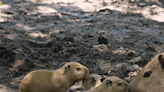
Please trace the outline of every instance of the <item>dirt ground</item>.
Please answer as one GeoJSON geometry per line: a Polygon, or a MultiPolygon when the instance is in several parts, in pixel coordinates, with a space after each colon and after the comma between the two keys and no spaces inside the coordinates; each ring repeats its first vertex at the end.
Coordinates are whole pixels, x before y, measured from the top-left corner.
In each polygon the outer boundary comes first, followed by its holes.
{"type": "Polygon", "coordinates": [[[130,82],[133,77],[137,75],[137,74],[150,59],[156,54],[164,51],[164,0],[0,0],[4,3],[0,7],[0,92],[18,92],[19,85],[25,74],[33,70],[42,69],[54,70],[59,68],[59,65],[64,62],[74,61],[79,62],[88,67],[91,73],[97,73],[102,75],[111,76],[117,76],[129,82],[130,82]]]}

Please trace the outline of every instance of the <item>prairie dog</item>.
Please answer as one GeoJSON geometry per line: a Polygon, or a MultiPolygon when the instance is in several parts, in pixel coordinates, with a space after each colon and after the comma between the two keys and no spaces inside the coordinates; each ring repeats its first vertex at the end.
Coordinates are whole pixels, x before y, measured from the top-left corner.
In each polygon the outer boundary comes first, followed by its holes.
{"type": "Polygon", "coordinates": [[[88,68],[79,63],[75,62],[67,62],[69,63],[65,63],[62,67],[57,70],[52,71],[46,70],[39,70],[33,71],[29,73],[26,75],[25,76],[21,84],[20,85],[20,89],[19,87],[20,92],[66,92],[68,88],[76,82],[81,80],[84,79],[89,72],[88,68]]]}
{"type": "Polygon", "coordinates": [[[90,75],[86,76],[84,80],[82,80],[82,86],[84,90],[89,90],[98,86],[101,84],[101,79],[102,77],[100,75],[96,74],[88,74],[90,75]]]}
{"type": "Polygon", "coordinates": [[[146,64],[142,71],[131,81],[128,88],[128,92],[164,92],[164,53],[160,53],[160,54],[155,55],[148,64],[146,64]]]}
{"type": "MultiPolygon", "coordinates": [[[[84,92],[127,92],[128,84],[127,82],[115,76],[111,77],[106,77],[102,83],[100,86],[99,84],[99,86],[87,91],[81,91],[84,92]]],[[[80,92],[79,90],[78,92],[80,92]]]]}

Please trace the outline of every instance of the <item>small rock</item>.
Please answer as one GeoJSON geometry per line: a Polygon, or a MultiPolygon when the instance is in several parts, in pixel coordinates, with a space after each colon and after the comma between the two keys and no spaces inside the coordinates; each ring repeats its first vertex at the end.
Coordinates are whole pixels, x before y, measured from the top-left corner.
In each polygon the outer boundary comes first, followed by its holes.
{"type": "Polygon", "coordinates": [[[96,50],[101,52],[106,51],[108,50],[107,46],[103,44],[99,44],[101,45],[93,45],[93,48],[96,50]]]}
{"type": "Polygon", "coordinates": [[[74,42],[74,38],[69,36],[65,36],[64,39],[65,41],[69,41],[74,42]]]}
{"type": "Polygon", "coordinates": [[[104,32],[106,31],[99,31],[98,33],[99,35],[98,40],[99,44],[108,44],[108,38],[106,33],[104,32]]]}
{"type": "Polygon", "coordinates": [[[129,69],[132,71],[138,70],[140,68],[137,64],[133,64],[135,65],[132,65],[129,69]]]}
{"type": "Polygon", "coordinates": [[[132,72],[128,75],[132,76],[136,76],[137,74],[136,70],[135,72],[132,72]]]}
{"type": "Polygon", "coordinates": [[[130,50],[127,52],[127,56],[132,57],[137,57],[138,55],[138,53],[132,50],[130,50]]]}
{"type": "Polygon", "coordinates": [[[156,52],[155,48],[150,46],[149,45],[146,49],[146,51],[149,51],[156,52]]]}
{"type": "Polygon", "coordinates": [[[140,56],[134,58],[130,60],[127,61],[133,63],[141,61],[142,57],[140,56]]]}

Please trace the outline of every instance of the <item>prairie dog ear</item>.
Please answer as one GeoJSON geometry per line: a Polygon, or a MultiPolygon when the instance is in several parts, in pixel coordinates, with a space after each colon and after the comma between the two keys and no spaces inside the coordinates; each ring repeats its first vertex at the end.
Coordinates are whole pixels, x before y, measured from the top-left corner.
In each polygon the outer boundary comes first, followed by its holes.
{"type": "Polygon", "coordinates": [[[64,66],[66,63],[70,62],[72,62],[68,60],[68,61],[60,63],[59,66],[60,67],[64,66]]]}
{"type": "Polygon", "coordinates": [[[108,80],[106,80],[106,85],[107,87],[111,87],[112,85],[112,81],[108,80]]]}
{"type": "Polygon", "coordinates": [[[105,77],[102,77],[100,80],[102,83],[105,79],[105,77]]]}
{"type": "Polygon", "coordinates": [[[106,78],[106,77],[102,75],[100,81],[103,82],[106,78]]]}
{"type": "Polygon", "coordinates": [[[164,59],[163,55],[159,55],[158,58],[159,61],[161,65],[162,69],[164,69],[164,59]]]}
{"type": "Polygon", "coordinates": [[[68,65],[63,68],[65,68],[64,73],[68,72],[69,70],[70,72],[70,65],[68,65]]]}
{"type": "Polygon", "coordinates": [[[92,84],[95,84],[97,79],[98,78],[94,77],[92,79],[92,84]]]}
{"type": "Polygon", "coordinates": [[[63,63],[59,64],[59,68],[60,67],[64,66],[66,62],[61,62],[63,63]]]}

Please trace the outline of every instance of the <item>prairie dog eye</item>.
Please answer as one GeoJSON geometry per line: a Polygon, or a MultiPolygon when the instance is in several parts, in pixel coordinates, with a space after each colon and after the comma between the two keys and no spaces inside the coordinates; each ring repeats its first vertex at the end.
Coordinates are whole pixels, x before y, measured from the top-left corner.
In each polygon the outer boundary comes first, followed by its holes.
{"type": "Polygon", "coordinates": [[[124,83],[118,83],[118,86],[120,86],[124,83]]]}
{"type": "Polygon", "coordinates": [[[153,71],[147,71],[149,72],[145,72],[144,75],[145,78],[150,76],[152,72],[153,71]]]}
{"type": "Polygon", "coordinates": [[[76,68],[78,72],[79,70],[80,72],[81,68],[76,68]]]}

